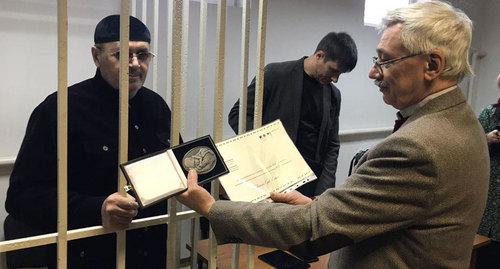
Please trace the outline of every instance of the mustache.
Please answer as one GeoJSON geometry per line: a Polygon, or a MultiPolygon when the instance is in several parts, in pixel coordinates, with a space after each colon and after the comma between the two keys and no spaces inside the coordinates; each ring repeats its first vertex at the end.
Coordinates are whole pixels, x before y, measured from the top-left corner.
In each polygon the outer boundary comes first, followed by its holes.
{"type": "Polygon", "coordinates": [[[386,88],[388,86],[386,82],[380,80],[379,82],[379,80],[375,80],[374,83],[377,87],[382,88],[386,88]]]}
{"type": "Polygon", "coordinates": [[[129,72],[129,76],[140,76],[142,73],[142,71],[138,70],[130,70],[129,72]]]}

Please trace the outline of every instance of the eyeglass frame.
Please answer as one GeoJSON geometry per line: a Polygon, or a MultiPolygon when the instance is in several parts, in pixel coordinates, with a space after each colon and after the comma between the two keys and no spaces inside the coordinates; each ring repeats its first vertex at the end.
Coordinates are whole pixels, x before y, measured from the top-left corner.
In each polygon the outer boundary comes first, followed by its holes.
{"type": "Polygon", "coordinates": [[[379,61],[379,58],[376,56],[372,57],[372,61],[374,65],[377,69],[381,76],[383,76],[383,68],[385,65],[385,69],[388,69],[391,65],[409,58],[423,54],[421,53],[415,53],[413,54],[407,55],[392,59],[391,59],[384,61],[379,61]]]}
{"type": "MultiPolygon", "coordinates": [[[[141,51],[139,52],[129,52],[129,63],[134,57],[141,63],[149,63],[152,59],[153,58],[157,55],[150,51],[141,51]],[[142,60],[140,59],[140,55],[144,55],[144,54],[148,55],[147,58],[148,56],[147,60],[142,60]]],[[[113,52],[107,52],[108,54],[112,56],[118,60],[120,59],[120,50],[113,52]]],[[[98,46],[95,46],[97,49],[103,52],[105,52],[107,51],[103,48],[98,46]]]]}

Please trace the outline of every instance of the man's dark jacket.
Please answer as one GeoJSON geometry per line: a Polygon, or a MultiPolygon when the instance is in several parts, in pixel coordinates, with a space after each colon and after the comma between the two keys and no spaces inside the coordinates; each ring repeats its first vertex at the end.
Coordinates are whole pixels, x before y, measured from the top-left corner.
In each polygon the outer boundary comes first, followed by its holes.
{"type": "MultiPolygon", "coordinates": [[[[271,63],[265,67],[262,123],[265,124],[280,119],[293,142],[297,143],[297,131],[299,126],[303,88],[304,61],[305,57],[298,60],[278,63],[271,63]]],[[[335,186],[335,174],[337,166],[337,159],[340,145],[338,135],[339,125],[338,121],[341,99],[339,90],[331,83],[323,86],[324,94],[322,110],[323,114],[318,140],[317,148],[314,160],[321,165],[319,171],[314,171],[318,177],[318,179],[306,185],[306,192],[312,193],[317,196],[327,189],[335,186]]],[[[248,87],[247,116],[247,130],[253,129],[253,121],[255,94],[255,77],[248,87]]],[[[237,101],[231,110],[229,116],[229,124],[236,133],[238,129],[239,101],[237,101]]]]}

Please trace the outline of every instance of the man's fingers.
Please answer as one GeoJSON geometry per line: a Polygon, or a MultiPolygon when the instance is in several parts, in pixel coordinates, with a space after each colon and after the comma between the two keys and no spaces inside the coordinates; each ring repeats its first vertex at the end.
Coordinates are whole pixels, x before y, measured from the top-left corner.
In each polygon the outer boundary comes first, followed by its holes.
{"type": "Polygon", "coordinates": [[[133,218],[126,217],[115,215],[110,216],[112,217],[114,221],[120,224],[126,224],[124,225],[130,224],[133,218]]]}
{"type": "Polygon", "coordinates": [[[276,202],[286,202],[290,200],[289,196],[285,193],[282,193],[272,192],[270,196],[271,199],[276,202]]]}
{"type": "Polygon", "coordinates": [[[140,208],[134,197],[127,193],[124,195],[121,193],[116,192],[109,196],[108,197],[104,202],[108,205],[115,205],[118,207],[125,209],[136,209],[140,208]]]}
{"type": "Polygon", "coordinates": [[[108,213],[111,215],[119,216],[129,218],[133,218],[138,214],[138,210],[136,209],[131,209],[127,210],[122,208],[116,207],[114,207],[109,209],[108,213]]]}
{"type": "Polygon", "coordinates": [[[285,203],[295,205],[304,205],[311,202],[312,201],[310,198],[303,195],[299,192],[295,190],[287,193],[271,193],[271,198],[273,201],[281,203],[285,203]]]}
{"type": "Polygon", "coordinates": [[[116,201],[116,205],[121,208],[127,210],[137,210],[139,207],[138,203],[134,200],[136,199],[134,198],[128,194],[124,198],[123,196],[119,197],[116,201]]]}
{"type": "Polygon", "coordinates": [[[191,169],[188,174],[188,188],[194,188],[198,186],[198,176],[195,170],[193,169],[191,169]]]}
{"type": "Polygon", "coordinates": [[[133,209],[138,209],[139,205],[136,200],[133,196],[127,193],[126,194],[126,198],[128,199],[128,203],[132,208],[133,209]]]}

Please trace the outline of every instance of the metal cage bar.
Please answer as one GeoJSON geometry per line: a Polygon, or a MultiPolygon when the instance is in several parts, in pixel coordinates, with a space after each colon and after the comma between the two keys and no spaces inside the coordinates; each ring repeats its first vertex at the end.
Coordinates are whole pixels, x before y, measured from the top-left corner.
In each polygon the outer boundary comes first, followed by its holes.
{"type": "Polygon", "coordinates": [[[205,107],[206,85],[205,71],[206,57],[206,43],[207,21],[207,6],[208,8],[207,0],[200,0],[200,5],[199,28],[199,45],[198,49],[199,53],[199,85],[198,108],[197,136],[200,137],[205,133],[205,107]]]}
{"type": "Polygon", "coordinates": [[[256,80],[255,99],[254,122],[254,128],[259,128],[262,124],[262,114],[264,82],[265,51],[266,28],[267,22],[267,0],[259,0],[259,14],[257,34],[257,51],[256,55],[257,60],[257,64],[256,73],[257,71],[256,80]]]}
{"type": "MultiPolygon", "coordinates": [[[[199,62],[198,66],[199,74],[199,84],[198,107],[198,111],[196,135],[197,137],[201,137],[205,132],[205,109],[206,87],[205,69],[206,57],[206,40],[207,18],[208,5],[207,0],[200,0],[199,17],[199,37],[198,56],[199,62]]],[[[198,262],[197,255],[200,225],[200,221],[199,217],[195,217],[192,221],[191,226],[191,250],[190,254],[191,258],[191,269],[198,269],[198,262]]]]}
{"type": "MultiPolygon", "coordinates": [[[[153,31],[152,48],[158,55],[159,51],[158,43],[159,37],[159,0],[154,0],[153,9],[153,31]]],[[[152,74],[152,90],[156,92],[158,92],[158,60],[155,56],[151,62],[153,67],[152,74]]]]}
{"type": "Polygon", "coordinates": [[[149,0],[142,0],[141,11],[141,20],[145,25],[147,21],[147,1],[149,0]]]}
{"type": "MultiPolygon", "coordinates": [[[[179,145],[179,135],[181,124],[181,110],[182,88],[183,84],[182,79],[182,50],[183,34],[182,35],[183,6],[184,0],[174,0],[169,2],[169,14],[168,25],[169,37],[172,37],[169,41],[171,50],[171,69],[170,75],[171,81],[171,104],[172,110],[171,133],[170,137],[171,141],[171,146],[179,145]]],[[[180,237],[178,235],[178,221],[176,220],[177,210],[177,199],[169,199],[169,209],[170,221],[168,227],[167,254],[167,268],[178,268],[179,262],[179,251],[177,241],[180,237]]]]}
{"type": "MultiPolygon", "coordinates": [[[[259,128],[262,124],[262,115],[264,87],[264,77],[265,55],[265,41],[266,37],[267,15],[267,0],[259,0],[259,13],[257,35],[257,68],[255,96],[254,124],[254,128],[259,128]]],[[[248,251],[248,268],[253,269],[254,265],[254,258],[255,250],[254,246],[249,246],[248,251]]]]}
{"type": "MultiPolygon", "coordinates": [[[[248,72],[249,50],[250,21],[250,0],[242,0],[242,15],[241,44],[241,61],[240,70],[241,82],[240,87],[241,91],[239,109],[238,134],[242,134],[246,131],[247,111],[247,95],[248,91],[247,87],[248,83],[248,72]]],[[[231,267],[233,269],[237,269],[239,265],[240,248],[239,244],[233,244],[231,267]]]]}
{"type": "Polygon", "coordinates": [[[238,133],[241,134],[246,131],[246,120],[247,100],[248,72],[249,46],[250,24],[250,0],[243,0],[242,5],[242,13],[241,46],[241,67],[240,72],[241,80],[240,89],[241,87],[241,92],[239,108],[239,120],[238,133]]]}
{"type": "MultiPolygon", "coordinates": [[[[28,237],[10,240],[0,242],[0,252],[4,252],[23,249],[27,248],[52,244],[57,242],[57,233],[46,234],[28,237]]],[[[68,231],[67,241],[70,241],[83,238],[108,234],[113,232],[105,229],[101,226],[93,226],[89,227],[81,228],[68,231]]],[[[125,230],[131,230],[162,224],[169,224],[169,214],[161,215],[133,220],[129,227],[125,230]]],[[[177,213],[177,221],[187,220],[200,216],[192,210],[188,210],[177,213]]]]}
{"type": "MultiPolygon", "coordinates": [[[[120,64],[119,75],[119,140],[118,163],[125,163],[128,159],[128,126],[129,116],[128,112],[129,102],[129,59],[126,57],[120,57],[119,66],[120,64]]],[[[120,52],[124,55],[129,55],[129,34],[130,22],[129,17],[130,11],[129,0],[121,0],[120,25],[120,52]]],[[[125,269],[126,249],[126,231],[118,231],[116,234],[117,237],[116,242],[116,268],[121,269],[125,269]]],[[[123,174],[118,171],[118,192],[125,196],[126,194],[124,188],[126,184],[126,180],[123,174]]]]}
{"type": "Polygon", "coordinates": [[[135,17],[136,15],[137,0],[131,0],[131,15],[135,17]]]}
{"type": "MultiPolygon", "coordinates": [[[[226,20],[226,0],[219,0],[217,6],[217,11],[216,58],[216,74],[214,98],[214,111],[213,134],[214,142],[218,142],[222,140],[223,123],[223,109],[224,87],[225,42],[226,20]]],[[[215,269],[217,265],[217,244],[213,230],[210,227],[209,235],[208,254],[209,252],[208,269],[215,269]]],[[[218,179],[211,182],[211,192],[214,198],[218,201],[220,184],[218,179]]]]}
{"type": "MultiPolygon", "coordinates": [[[[189,33],[189,9],[190,1],[188,0],[184,0],[182,7],[182,27],[181,50],[181,89],[182,93],[186,92],[187,84],[188,57],[189,53],[188,41],[189,33]]],[[[181,97],[181,122],[180,133],[186,133],[185,126],[186,119],[185,114],[186,116],[185,101],[185,94],[182,94],[181,97]]]]}
{"type": "Polygon", "coordinates": [[[68,212],[67,189],[67,149],[68,145],[67,141],[68,129],[68,103],[67,74],[68,59],[67,55],[68,35],[68,27],[67,0],[58,0],[57,7],[58,41],[58,81],[57,104],[57,169],[57,186],[58,196],[57,205],[58,209],[57,232],[57,267],[63,269],[67,268],[67,236],[68,212]]]}

